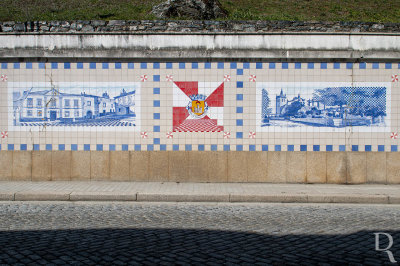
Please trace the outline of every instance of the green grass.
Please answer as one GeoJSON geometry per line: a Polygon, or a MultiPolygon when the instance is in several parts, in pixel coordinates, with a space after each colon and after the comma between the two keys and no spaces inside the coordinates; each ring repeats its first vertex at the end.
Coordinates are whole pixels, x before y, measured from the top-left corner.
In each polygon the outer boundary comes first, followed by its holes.
{"type": "MultiPolygon", "coordinates": [[[[219,0],[229,12],[228,20],[280,20],[303,21],[354,21],[377,22],[395,22],[400,23],[400,0],[394,0],[317,0],[219,0]]],[[[27,21],[44,20],[48,21],[55,20],[111,20],[115,19],[130,20],[148,20],[156,19],[150,12],[153,5],[164,1],[161,0],[50,0],[0,0],[0,21],[27,21]]]]}

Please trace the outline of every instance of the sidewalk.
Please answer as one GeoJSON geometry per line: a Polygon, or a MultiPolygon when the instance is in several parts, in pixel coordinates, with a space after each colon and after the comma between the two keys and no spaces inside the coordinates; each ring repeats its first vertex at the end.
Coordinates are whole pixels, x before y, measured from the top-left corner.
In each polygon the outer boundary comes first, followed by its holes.
{"type": "Polygon", "coordinates": [[[102,182],[98,181],[90,182],[59,182],[55,181],[47,182],[11,182],[5,181],[0,183],[0,201],[144,201],[167,202],[286,202],[309,203],[360,203],[383,204],[400,204],[400,185],[377,185],[373,184],[353,185],[313,184],[280,184],[258,183],[177,183],[169,182],[165,183],[157,182],[102,182]]]}

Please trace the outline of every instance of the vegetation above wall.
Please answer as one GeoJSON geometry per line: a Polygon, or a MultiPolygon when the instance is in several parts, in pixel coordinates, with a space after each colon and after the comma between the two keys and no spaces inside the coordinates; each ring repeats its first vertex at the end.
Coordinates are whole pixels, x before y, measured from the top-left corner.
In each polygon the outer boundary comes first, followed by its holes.
{"type": "MultiPolygon", "coordinates": [[[[328,1],[314,0],[306,0],[302,1],[294,0],[220,0],[223,7],[229,12],[226,20],[278,20],[301,21],[358,21],[387,23],[388,22],[400,23],[400,1],[396,0],[332,0],[328,1]]],[[[164,1],[161,0],[151,0],[145,1],[137,0],[23,0],[1,0],[0,5],[0,21],[50,21],[57,20],[61,21],[82,20],[152,20],[157,19],[151,13],[152,7],[164,1]]],[[[188,19],[180,17],[175,19],[188,19]]]]}

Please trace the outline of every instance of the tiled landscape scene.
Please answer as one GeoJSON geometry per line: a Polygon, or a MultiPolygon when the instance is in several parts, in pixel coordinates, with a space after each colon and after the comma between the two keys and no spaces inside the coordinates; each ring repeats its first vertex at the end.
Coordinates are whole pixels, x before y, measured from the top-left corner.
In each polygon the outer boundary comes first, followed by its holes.
{"type": "Polygon", "coordinates": [[[113,62],[106,60],[102,62],[1,62],[0,67],[0,87],[1,99],[0,112],[1,150],[60,150],[205,151],[383,151],[398,152],[399,108],[400,104],[398,76],[400,72],[398,63],[379,62],[353,63],[297,62],[194,62],[190,61],[172,62],[113,62]]]}

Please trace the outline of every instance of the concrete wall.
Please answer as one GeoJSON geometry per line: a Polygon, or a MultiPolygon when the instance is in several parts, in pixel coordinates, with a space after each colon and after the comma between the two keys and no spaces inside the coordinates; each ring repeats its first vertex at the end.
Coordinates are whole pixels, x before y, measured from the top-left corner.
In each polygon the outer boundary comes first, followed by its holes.
{"type": "Polygon", "coordinates": [[[0,33],[0,180],[84,180],[208,182],[342,183],[378,183],[389,184],[400,183],[399,168],[399,117],[400,35],[395,33],[248,33],[143,33],[0,33]],[[194,114],[193,101],[211,97],[201,115],[194,114]],[[343,101],[338,103],[314,96],[321,91],[327,92],[334,87],[334,96],[343,101]],[[117,112],[100,114],[98,110],[104,102],[122,108],[117,112]],[[293,101],[304,105],[292,114],[286,113],[293,101]],[[79,99],[82,106],[73,106],[73,100],[67,106],[66,99],[79,99]],[[59,104],[53,108],[49,99],[55,97],[59,104]],[[36,101],[42,96],[46,109],[36,101]],[[282,106],[277,106],[278,98],[283,99],[282,106]]]}
{"type": "Polygon", "coordinates": [[[202,152],[174,151],[170,152],[134,151],[80,151],[76,152],[66,151],[0,151],[0,180],[49,181],[70,181],[96,181],[100,180],[117,181],[161,181],[184,182],[261,182],[284,183],[319,183],[352,184],[369,183],[400,184],[400,154],[387,152],[233,152],[202,152]],[[99,164],[99,160],[107,163],[99,164]]]}

